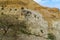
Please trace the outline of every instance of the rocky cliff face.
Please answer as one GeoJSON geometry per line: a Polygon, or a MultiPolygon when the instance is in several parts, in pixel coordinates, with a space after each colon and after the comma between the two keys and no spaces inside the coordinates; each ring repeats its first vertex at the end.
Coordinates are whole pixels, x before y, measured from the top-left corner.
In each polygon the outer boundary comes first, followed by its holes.
{"type": "Polygon", "coordinates": [[[0,0],[0,40],[60,40],[60,10],[56,8],[50,8],[41,6],[36,3],[32,0],[2,0],[4,1],[0,0]]]}

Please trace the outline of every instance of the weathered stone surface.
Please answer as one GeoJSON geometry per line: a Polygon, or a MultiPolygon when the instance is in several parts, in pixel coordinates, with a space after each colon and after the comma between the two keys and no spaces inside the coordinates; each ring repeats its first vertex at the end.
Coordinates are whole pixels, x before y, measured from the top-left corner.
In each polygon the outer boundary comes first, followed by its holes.
{"type": "Polygon", "coordinates": [[[59,12],[60,14],[59,9],[53,8],[54,9],[51,8],[43,7],[34,2],[35,1],[29,0],[2,0],[4,1],[0,0],[0,5],[1,3],[0,8],[0,40],[60,40],[60,26],[59,28],[60,24],[60,16],[59,12]]]}

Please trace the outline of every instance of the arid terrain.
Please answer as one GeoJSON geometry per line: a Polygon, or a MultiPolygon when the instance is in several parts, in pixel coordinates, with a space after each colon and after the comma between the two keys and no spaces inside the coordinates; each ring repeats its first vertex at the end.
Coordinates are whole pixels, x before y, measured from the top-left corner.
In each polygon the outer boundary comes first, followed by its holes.
{"type": "Polygon", "coordinates": [[[0,0],[0,40],[60,40],[60,10],[58,8],[54,8],[44,7],[43,6],[36,3],[35,1],[31,0],[0,0]]]}

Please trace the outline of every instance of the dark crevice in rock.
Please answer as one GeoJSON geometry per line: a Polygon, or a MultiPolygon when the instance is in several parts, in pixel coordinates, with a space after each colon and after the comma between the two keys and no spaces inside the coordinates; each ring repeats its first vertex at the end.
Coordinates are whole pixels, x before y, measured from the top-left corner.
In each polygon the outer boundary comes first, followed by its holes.
{"type": "Polygon", "coordinates": [[[33,16],[36,18],[36,15],[33,16]]]}
{"type": "Polygon", "coordinates": [[[43,32],[43,30],[39,30],[41,31],[42,34],[43,32]]]}
{"type": "Polygon", "coordinates": [[[11,8],[10,11],[12,10],[11,8]]]}
{"type": "Polygon", "coordinates": [[[21,7],[22,11],[24,8],[25,7],[21,7]]]}
{"type": "Polygon", "coordinates": [[[4,7],[2,7],[1,10],[4,10],[4,7]]]}
{"type": "Polygon", "coordinates": [[[1,12],[1,16],[2,15],[5,13],[1,12]]]}
{"type": "Polygon", "coordinates": [[[14,10],[17,11],[17,9],[14,10]]]}

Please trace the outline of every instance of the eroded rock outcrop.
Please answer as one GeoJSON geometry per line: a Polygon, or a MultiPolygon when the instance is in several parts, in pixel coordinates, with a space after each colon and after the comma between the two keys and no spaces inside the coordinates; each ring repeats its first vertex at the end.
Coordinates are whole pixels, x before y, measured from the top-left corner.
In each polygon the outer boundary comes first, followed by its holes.
{"type": "Polygon", "coordinates": [[[60,24],[59,25],[60,21],[60,15],[59,12],[60,14],[59,10],[59,9],[52,8],[54,9],[51,8],[43,7],[34,2],[35,1],[29,0],[2,0],[4,1],[0,0],[0,5],[1,3],[0,8],[0,40],[60,40],[60,26],[59,28],[60,24]]]}

